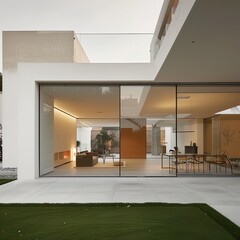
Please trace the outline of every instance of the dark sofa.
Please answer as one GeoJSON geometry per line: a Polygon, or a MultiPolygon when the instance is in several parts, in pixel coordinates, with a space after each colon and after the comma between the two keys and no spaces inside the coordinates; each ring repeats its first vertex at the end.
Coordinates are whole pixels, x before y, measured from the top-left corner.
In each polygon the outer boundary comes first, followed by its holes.
{"type": "Polygon", "coordinates": [[[83,154],[78,154],[76,157],[76,167],[84,167],[93,166],[98,163],[98,156],[94,156],[96,155],[89,153],[85,153],[83,154]]]}

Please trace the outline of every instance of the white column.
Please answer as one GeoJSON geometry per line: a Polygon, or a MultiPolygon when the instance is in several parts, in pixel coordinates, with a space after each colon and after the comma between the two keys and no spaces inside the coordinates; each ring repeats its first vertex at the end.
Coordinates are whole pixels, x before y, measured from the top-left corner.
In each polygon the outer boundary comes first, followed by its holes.
{"type": "Polygon", "coordinates": [[[155,155],[160,155],[161,151],[161,134],[160,127],[153,126],[152,129],[152,154],[155,155]]]}

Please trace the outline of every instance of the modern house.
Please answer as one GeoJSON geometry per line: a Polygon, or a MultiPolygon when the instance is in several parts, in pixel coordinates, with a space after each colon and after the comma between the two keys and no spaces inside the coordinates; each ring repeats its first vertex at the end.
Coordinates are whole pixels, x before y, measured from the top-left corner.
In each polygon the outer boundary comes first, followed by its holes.
{"type": "Polygon", "coordinates": [[[240,32],[238,26],[240,19],[239,10],[240,0],[165,0],[158,21],[149,50],[149,63],[91,63],[81,42],[73,31],[38,31],[34,32],[20,31],[3,31],[3,167],[18,167],[18,178],[22,180],[56,176],[178,176],[183,174],[200,175],[230,175],[240,173],[240,63],[238,48],[240,40],[240,32]]]}

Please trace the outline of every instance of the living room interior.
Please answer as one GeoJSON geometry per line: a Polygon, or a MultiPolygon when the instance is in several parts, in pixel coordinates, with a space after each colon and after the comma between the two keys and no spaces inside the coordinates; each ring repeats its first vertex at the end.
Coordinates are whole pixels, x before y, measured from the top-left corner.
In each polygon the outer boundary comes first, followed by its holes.
{"type": "Polygon", "coordinates": [[[191,174],[220,174],[230,175],[239,173],[240,150],[238,144],[240,137],[240,113],[239,109],[240,89],[234,86],[177,86],[177,94],[175,85],[115,85],[111,84],[106,86],[92,85],[42,85],[40,92],[40,115],[40,176],[173,176],[191,174]],[[181,154],[190,154],[192,150],[196,151],[195,159],[186,159],[181,161],[181,154]],[[179,155],[179,164],[168,154],[175,149],[179,155]],[[225,155],[232,161],[218,164],[219,157],[225,155]]]}

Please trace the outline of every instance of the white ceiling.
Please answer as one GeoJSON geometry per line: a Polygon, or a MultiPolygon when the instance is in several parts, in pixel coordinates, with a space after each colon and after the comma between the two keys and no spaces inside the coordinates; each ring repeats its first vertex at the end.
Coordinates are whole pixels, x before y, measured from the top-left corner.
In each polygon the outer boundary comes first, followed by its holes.
{"type": "Polygon", "coordinates": [[[240,41],[240,29],[239,25],[240,21],[240,15],[239,11],[240,7],[240,0],[197,0],[185,23],[169,53],[155,80],[162,82],[240,82],[240,53],[239,49],[240,41]]]}
{"type": "Polygon", "coordinates": [[[43,86],[41,89],[48,95],[54,98],[54,106],[72,115],[77,118],[119,118],[119,87],[91,86],[43,86]]]}
{"type": "MultiPolygon", "coordinates": [[[[121,117],[142,118],[153,119],[155,122],[158,119],[174,119],[176,114],[176,91],[175,87],[165,86],[152,86],[150,89],[149,86],[145,86],[139,99],[139,102],[137,101],[126,109],[119,101],[119,96],[120,90],[118,86],[102,86],[42,86],[41,89],[48,95],[54,98],[54,106],[80,119],[83,123],[79,122],[79,126],[83,126],[88,123],[91,126],[97,126],[101,121],[101,125],[105,126],[109,124],[112,126],[118,126],[119,110],[121,106],[121,117]],[[147,97],[143,94],[147,91],[147,97]],[[125,115],[130,112],[133,115],[125,115]]],[[[177,103],[178,107],[178,117],[191,118],[208,118],[223,110],[240,105],[240,87],[199,87],[179,87],[178,99],[177,103]]],[[[124,93],[130,93],[131,88],[134,96],[134,86],[129,86],[128,92],[126,89],[128,87],[124,86],[125,90],[124,93]]]]}

